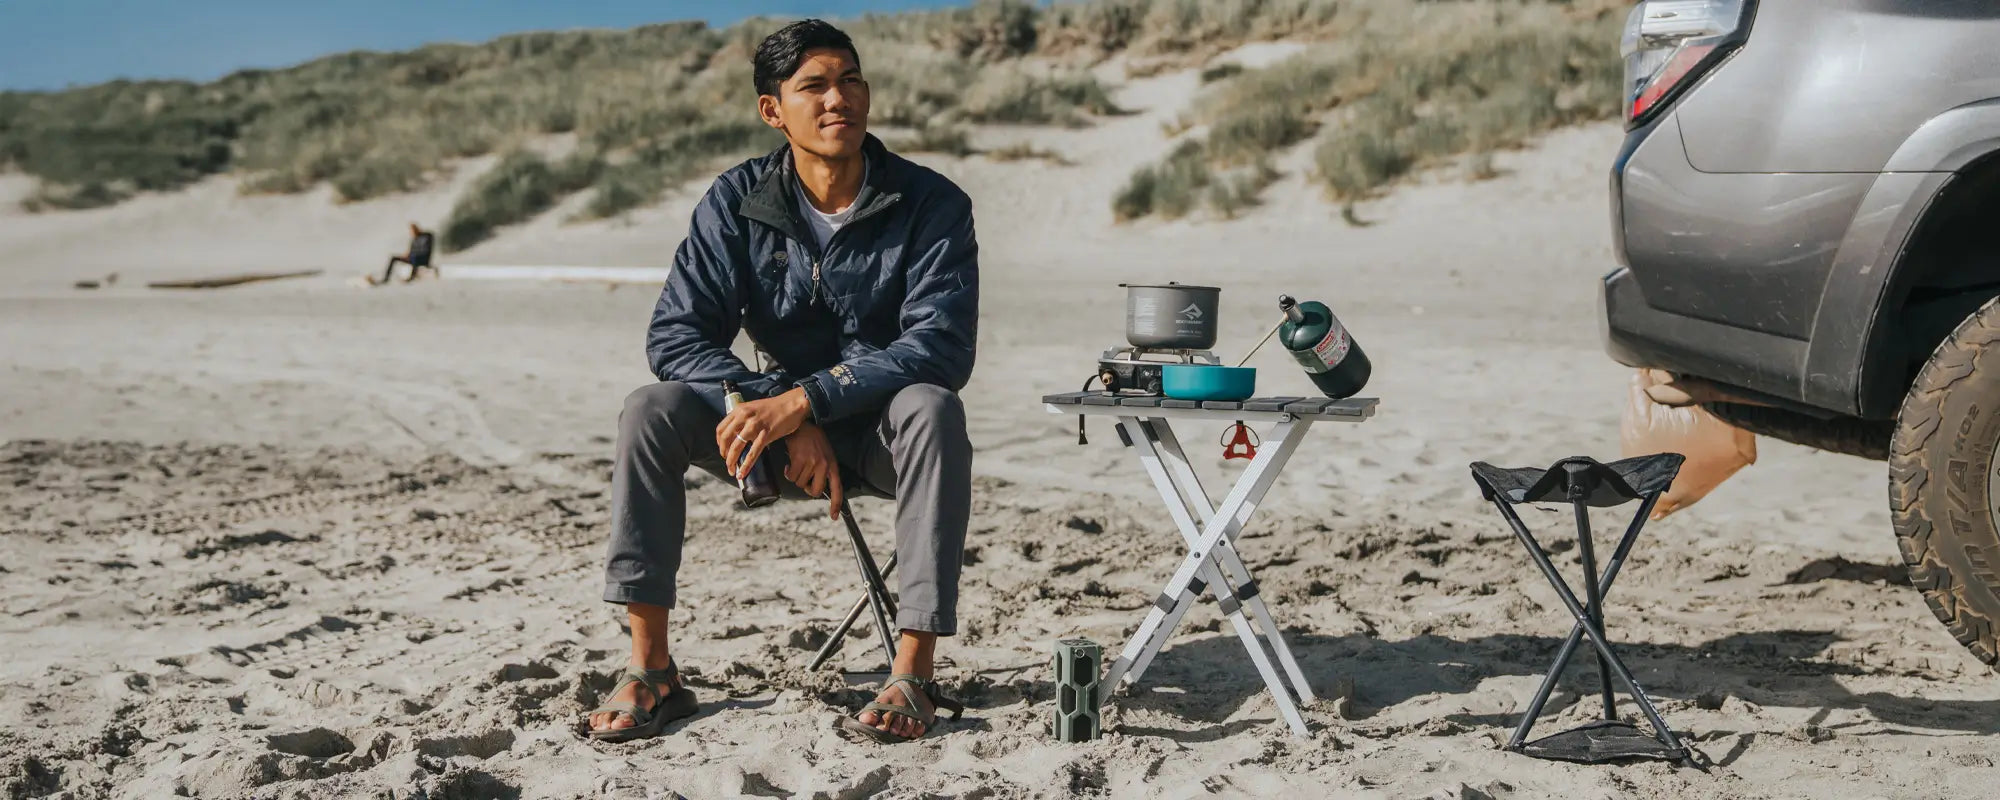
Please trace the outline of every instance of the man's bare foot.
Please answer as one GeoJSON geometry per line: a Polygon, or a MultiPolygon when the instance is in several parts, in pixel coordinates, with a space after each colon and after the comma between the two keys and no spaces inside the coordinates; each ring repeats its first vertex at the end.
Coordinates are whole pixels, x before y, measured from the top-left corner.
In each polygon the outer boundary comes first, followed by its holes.
{"type": "MultiPolygon", "coordinates": [[[[917,675],[927,681],[933,678],[936,633],[903,630],[898,643],[896,660],[892,668],[893,673],[917,675]]],[[[919,721],[903,715],[879,714],[873,711],[862,711],[857,718],[862,724],[907,738],[915,738],[924,734],[928,728],[919,721]]],[[[904,696],[904,687],[908,684],[899,684],[887,688],[876,697],[875,702],[914,708],[912,700],[904,696]]]]}

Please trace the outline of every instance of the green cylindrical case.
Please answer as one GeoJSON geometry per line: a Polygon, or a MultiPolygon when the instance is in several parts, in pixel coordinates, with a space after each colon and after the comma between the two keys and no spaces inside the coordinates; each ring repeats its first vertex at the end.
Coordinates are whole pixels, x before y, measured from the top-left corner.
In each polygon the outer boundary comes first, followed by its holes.
{"type": "Polygon", "coordinates": [[[1101,731],[1099,704],[1102,647],[1093,641],[1078,638],[1059,640],[1054,647],[1055,681],[1057,696],[1053,725],[1056,740],[1066,742],[1081,742],[1097,738],[1101,731]]]}

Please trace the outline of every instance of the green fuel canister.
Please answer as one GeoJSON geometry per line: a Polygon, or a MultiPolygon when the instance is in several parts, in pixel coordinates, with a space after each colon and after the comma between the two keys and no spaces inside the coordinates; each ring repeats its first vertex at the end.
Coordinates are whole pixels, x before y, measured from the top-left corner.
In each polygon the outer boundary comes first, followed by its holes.
{"type": "Polygon", "coordinates": [[[1364,388],[1371,375],[1372,365],[1362,349],[1327,306],[1317,301],[1298,302],[1288,295],[1280,295],[1279,306],[1286,316],[1278,330],[1278,336],[1284,346],[1301,365],[1315,385],[1328,397],[1339,399],[1353,396],[1364,388]]]}

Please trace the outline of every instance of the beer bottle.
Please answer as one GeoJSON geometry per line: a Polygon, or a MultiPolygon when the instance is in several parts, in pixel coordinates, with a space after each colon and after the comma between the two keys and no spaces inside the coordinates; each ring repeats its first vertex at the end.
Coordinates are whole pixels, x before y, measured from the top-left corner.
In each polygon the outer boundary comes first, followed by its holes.
{"type": "MultiPolygon", "coordinates": [[[[741,501],[746,508],[758,508],[777,501],[779,497],[779,488],[770,472],[770,460],[760,457],[750,468],[746,476],[739,481],[741,501]]],[[[722,387],[725,394],[725,413],[732,413],[745,401],[734,381],[724,381],[722,387]]],[[[730,465],[731,474],[735,469],[735,465],[730,465]]]]}

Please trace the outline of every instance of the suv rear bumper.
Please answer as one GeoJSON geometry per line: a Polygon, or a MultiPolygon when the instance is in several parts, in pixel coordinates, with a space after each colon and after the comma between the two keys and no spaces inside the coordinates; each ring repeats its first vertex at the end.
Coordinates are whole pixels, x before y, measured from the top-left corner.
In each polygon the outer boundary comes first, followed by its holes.
{"type": "Polygon", "coordinates": [[[1830,415],[1826,410],[1810,409],[1797,402],[1796,365],[1803,362],[1807,343],[1664,311],[1647,304],[1636,279],[1628,268],[1620,267],[1604,277],[1598,299],[1599,330],[1607,353],[1618,363],[1632,367],[1650,367],[1694,375],[1743,390],[1745,394],[1768,403],[1823,416],[1830,415]]]}

